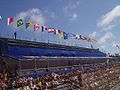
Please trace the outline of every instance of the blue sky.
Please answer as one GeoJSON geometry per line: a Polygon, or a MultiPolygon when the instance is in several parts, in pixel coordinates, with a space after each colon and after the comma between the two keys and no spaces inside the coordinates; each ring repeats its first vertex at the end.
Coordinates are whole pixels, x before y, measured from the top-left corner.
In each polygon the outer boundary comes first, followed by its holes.
{"type": "Polygon", "coordinates": [[[23,39],[29,39],[34,40],[35,37],[37,41],[41,41],[41,37],[46,43],[47,41],[48,37],[50,41],[53,42],[58,41],[63,44],[76,45],[88,47],[92,44],[95,48],[100,48],[101,51],[112,53],[119,53],[120,51],[119,49],[114,46],[119,45],[120,45],[120,17],[120,0],[9,0],[11,1],[5,0],[0,0],[0,16],[2,16],[2,20],[0,22],[0,32],[1,36],[13,38],[13,31],[17,31],[18,38],[23,39]],[[21,18],[25,21],[23,22],[28,22],[30,21],[34,23],[34,24],[37,23],[41,25],[45,25],[52,28],[59,29],[68,33],[72,33],[81,35],[86,36],[91,36],[89,37],[94,38],[99,42],[95,43],[89,43],[84,41],[80,41],[71,39],[65,40],[58,40],[56,36],[52,34],[49,35],[49,38],[48,33],[44,32],[42,34],[40,30],[35,32],[33,31],[32,27],[26,30],[24,25],[18,28],[16,28],[16,24],[11,25],[7,27],[7,18],[10,17],[14,17],[16,21],[17,20],[21,18]]]}

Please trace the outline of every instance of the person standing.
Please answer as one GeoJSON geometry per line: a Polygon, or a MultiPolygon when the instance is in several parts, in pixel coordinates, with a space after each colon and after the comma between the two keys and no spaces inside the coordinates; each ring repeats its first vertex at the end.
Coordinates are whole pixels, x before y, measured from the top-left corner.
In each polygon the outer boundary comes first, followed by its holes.
{"type": "Polygon", "coordinates": [[[14,35],[15,40],[17,37],[17,32],[15,30],[14,35]]]}

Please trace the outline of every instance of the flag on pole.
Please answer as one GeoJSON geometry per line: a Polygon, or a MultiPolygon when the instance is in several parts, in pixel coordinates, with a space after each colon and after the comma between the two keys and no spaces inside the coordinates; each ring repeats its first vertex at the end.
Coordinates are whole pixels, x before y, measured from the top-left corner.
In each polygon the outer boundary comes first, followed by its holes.
{"type": "Polygon", "coordinates": [[[58,35],[59,34],[63,31],[56,29],[54,32],[54,34],[58,35]]]}
{"type": "Polygon", "coordinates": [[[40,30],[38,29],[40,28],[39,24],[35,24],[34,27],[34,31],[40,30]]]}
{"type": "Polygon", "coordinates": [[[88,38],[85,37],[80,35],[80,39],[82,40],[86,40],[88,38]]]}
{"type": "Polygon", "coordinates": [[[48,30],[48,27],[44,26],[42,26],[42,31],[44,31],[48,30]]]}
{"type": "Polygon", "coordinates": [[[48,33],[54,33],[55,31],[55,29],[53,28],[48,28],[48,33]]]}
{"type": "Polygon", "coordinates": [[[68,35],[65,31],[64,33],[63,31],[64,39],[68,39],[68,35]]]}
{"type": "Polygon", "coordinates": [[[76,33],[75,38],[76,39],[80,39],[80,35],[77,35],[76,33]]]}
{"type": "Polygon", "coordinates": [[[58,34],[58,38],[61,39],[65,38],[64,37],[64,36],[63,32],[62,32],[58,34]]]}
{"type": "Polygon", "coordinates": [[[2,20],[2,16],[0,16],[0,20],[2,20]]]}
{"type": "Polygon", "coordinates": [[[32,22],[28,22],[27,24],[26,22],[26,28],[30,27],[31,25],[32,27],[32,22]]]}
{"type": "Polygon", "coordinates": [[[10,17],[9,19],[8,17],[8,21],[7,24],[9,25],[14,22],[14,18],[10,17]]]}
{"type": "Polygon", "coordinates": [[[21,19],[17,20],[17,27],[21,26],[22,24],[23,26],[23,21],[24,20],[21,19]]]}

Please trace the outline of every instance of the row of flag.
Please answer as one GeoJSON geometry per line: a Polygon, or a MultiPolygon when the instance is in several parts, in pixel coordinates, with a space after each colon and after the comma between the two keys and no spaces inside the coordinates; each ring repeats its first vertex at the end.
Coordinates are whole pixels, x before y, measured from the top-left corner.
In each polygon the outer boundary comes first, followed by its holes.
{"type": "MultiPolygon", "coordinates": [[[[21,27],[19,26],[23,25],[23,21],[24,20],[21,19],[17,20],[17,27],[21,27]]],[[[8,18],[7,22],[8,20],[7,24],[9,25],[13,23],[14,23],[14,18],[10,18],[12,17],[8,18]]],[[[35,31],[39,29],[40,28],[39,24],[35,24],[34,27],[34,29],[35,31]]],[[[32,22],[28,22],[27,24],[26,22],[26,28],[31,27],[32,26],[32,22]]]]}
{"type": "MultiPolygon", "coordinates": [[[[69,37],[79,40],[84,40],[90,42],[98,42],[96,40],[89,37],[87,37],[80,35],[69,33],[67,33],[58,29],[51,28],[44,26],[39,27],[41,26],[38,24],[34,24],[34,31],[36,31],[40,29],[41,28],[42,32],[45,31],[47,31],[49,33],[53,33],[58,36],[59,39],[68,39],[68,37],[69,37]]],[[[15,22],[14,18],[10,17],[9,17],[7,21],[8,26],[9,25],[15,22]]],[[[17,20],[17,27],[19,27],[23,25],[24,23],[22,19],[18,19],[20,20],[17,20]]],[[[32,22],[27,22],[26,25],[26,29],[32,26],[33,26],[32,22]]],[[[0,18],[1,19],[2,19],[1,15],[0,18]]]]}

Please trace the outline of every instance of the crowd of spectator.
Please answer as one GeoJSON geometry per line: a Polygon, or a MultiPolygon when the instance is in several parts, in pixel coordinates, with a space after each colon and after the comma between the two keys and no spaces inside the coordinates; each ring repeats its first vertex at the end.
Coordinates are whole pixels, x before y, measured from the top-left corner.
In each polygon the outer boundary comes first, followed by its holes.
{"type": "Polygon", "coordinates": [[[120,65],[118,64],[114,65],[110,66],[112,67],[97,68],[94,68],[92,69],[88,72],[84,73],[83,78],[84,89],[85,87],[86,89],[87,90],[109,90],[115,86],[120,83],[120,70],[119,72],[120,68],[120,65]]]}
{"type": "MultiPolygon", "coordinates": [[[[11,73],[11,72],[3,60],[0,60],[0,90],[61,90],[59,89],[64,90],[109,90],[119,83],[120,83],[120,70],[119,72],[120,67],[119,62],[117,65],[116,63],[111,65],[110,66],[105,64],[104,66],[94,65],[90,65],[82,66],[83,69],[81,70],[77,68],[81,68],[78,66],[75,67],[69,68],[70,72],[64,73],[66,72],[60,72],[62,71],[57,72],[53,71],[50,73],[45,74],[41,76],[41,75],[35,78],[30,75],[28,76],[30,77],[26,77],[23,75],[20,76],[15,73],[11,73]],[[72,70],[73,69],[75,70],[72,70]]],[[[49,72],[49,70],[45,71],[48,72],[49,72]]]]}
{"type": "Polygon", "coordinates": [[[66,87],[73,90],[73,89],[78,88],[80,88],[82,85],[81,76],[81,72],[79,71],[73,71],[75,72],[65,73],[67,74],[63,73],[54,73],[54,72],[48,75],[47,73],[46,75],[39,77],[35,78],[31,77],[26,78],[21,76],[20,78],[20,76],[16,76],[12,74],[6,72],[0,75],[0,89],[5,90],[44,90],[51,89],[49,90],[53,89],[66,87]],[[60,87],[61,86],[63,87],[60,87]]]}

